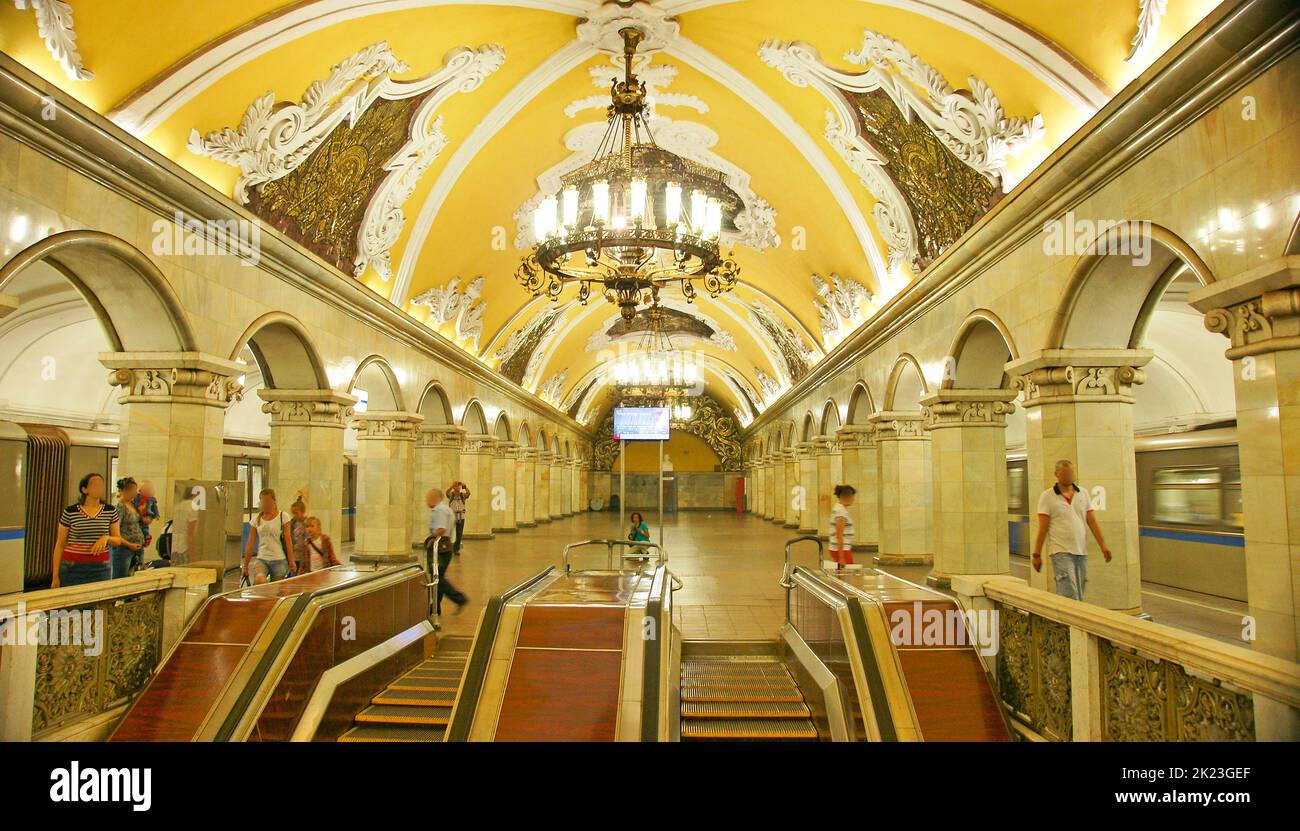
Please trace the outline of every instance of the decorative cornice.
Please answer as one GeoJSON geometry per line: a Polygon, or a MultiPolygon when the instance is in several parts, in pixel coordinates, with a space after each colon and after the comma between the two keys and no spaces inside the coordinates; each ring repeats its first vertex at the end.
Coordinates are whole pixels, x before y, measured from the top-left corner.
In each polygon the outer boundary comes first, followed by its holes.
{"type": "Polygon", "coordinates": [[[461,291],[459,277],[455,277],[445,286],[431,288],[412,299],[411,304],[428,306],[430,313],[429,323],[434,327],[453,322],[456,341],[466,343],[467,352],[477,355],[483,328],[483,318],[486,302],[481,299],[485,278],[480,276],[470,281],[461,291]]]}
{"type": "Polygon", "coordinates": [[[84,81],[94,77],[94,73],[84,67],[77,45],[73,21],[73,11],[71,5],[63,0],[14,0],[15,7],[19,10],[31,9],[35,14],[39,33],[52,57],[58,62],[70,79],[84,81]]]}
{"type": "Polygon", "coordinates": [[[1130,51],[1124,61],[1132,61],[1157,35],[1160,22],[1166,10],[1167,0],[1138,0],[1139,12],[1138,16],[1137,29],[1132,39],[1130,51]]]}
{"type": "Polygon", "coordinates": [[[869,313],[867,309],[874,299],[872,292],[858,280],[841,278],[832,272],[825,280],[819,275],[813,274],[811,279],[817,295],[813,302],[820,320],[823,347],[827,349],[832,347],[864,322],[869,313]]]}
{"type": "Polygon", "coordinates": [[[461,446],[461,454],[476,455],[491,455],[493,446],[498,442],[495,437],[483,434],[471,434],[464,437],[461,446]]]}
{"type": "Polygon", "coordinates": [[[1007,416],[1016,410],[1014,400],[1018,394],[1016,390],[992,389],[942,389],[920,399],[920,404],[925,408],[924,429],[931,430],[958,427],[994,427],[1005,428],[1007,416]]]}
{"type": "Polygon", "coordinates": [[[505,61],[504,51],[500,46],[458,47],[448,52],[439,69],[423,78],[408,82],[394,81],[391,76],[410,68],[393,54],[386,42],[380,41],[356,52],[334,66],[327,77],[310,85],[299,103],[278,106],[275,92],[268,92],[249,105],[237,129],[227,128],[202,136],[192,129],[188,145],[192,152],[230,164],[241,170],[232,195],[241,205],[249,202],[249,189],[283,177],[302,165],[338,126],[353,124],[378,99],[396,100],[426,96],[411,122],[409,141],[384,165],[389,172],[370,199],[359,229],[354,274],[359,276],[369,264],[386,280],[392,275],[389,254],[406,221],[401,207],[414,190],[421,176],[448,143],[435,112],[453,93],[473,91],[505,61]]]}
{"type": "Polygon", "coordinates": [[[421,425],[416,438],[417,448],[451,449],[460,450],[465,432],[465,428],[455,425],[421,425]]]}
{"type": "Polygon", "coordinates": [[[147,352],[125,353],[99,353],[99,361],[111,370],[107,383],[121,388],[122,393],[118,400],[122,404],[150,403],[155,404],[192,404],[224,408],[242,398],[243,386],[235,379],[244,371],[239,363],[196,352],[147,352]]]}
{"type": "Polygon", "coordinates": [[[875,447],[877,443],[875,427],[871,425],[854,424],[841,427],[836,434],[842,448],[847,449],[862,449],[875,447]]]}
{"type": "Polygon", "coordinates": [[[1133,403],[1132,386],[1145,382],[1145,373],[1141,368],[1155,356],[1151,350],[1083,349],[1043,350],[1007,364],[1005,369],[1013,378],[1013,385],[1024,394],[1023,404],[1027,408],[1050,403],[1090,403],[1110,402],[1133,403]]]}
{"type": "Polygon", "coordinates": [[[369,411],[354,415],[352,425],[357,431],[357,440],[415,441],[424,417],[417,413],[398,411],[369,411]]]}
{"type": "Polygon", "coordinates": [[[270,427],[296,426],[325,427],[341,429],[347,427],[354,414],[353,406],[357,400],[355,396],[337,393],[332,390],[293,390],[269,388],[258,388],[257,395],[265,402],[260,409],[271,416],[270,427]]]}

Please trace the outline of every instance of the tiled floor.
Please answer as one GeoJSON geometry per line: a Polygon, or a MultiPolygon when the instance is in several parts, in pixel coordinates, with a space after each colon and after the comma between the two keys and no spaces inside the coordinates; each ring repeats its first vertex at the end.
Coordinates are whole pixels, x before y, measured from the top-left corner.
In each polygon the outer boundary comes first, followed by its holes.
{"type": "MultiPolygon", "coordinates": [[[[777,636],[783,616],[785,592],[776,584],[782,569],[784,543],[795,534],[786,529],[752,516],[732,513],[691,512],[665,516],[663,537],[672,570],[685,585],[674,595],[675,619],[685,638],[730,640],[769,639],[777,636]]],[[[449,602],[444,608],[444,634],[472,635],[484,605],[491,595],[533,574],[550,563],[559,566],[564,544],[589,538],[624,537],[624,528],[616,515],[587,513],[484,541],[466,541],[461,558],[453,563],[448,578],[470,597],[470,602],[458,616],[449,602]]],[[[1143,585],[1143,607],[1156,621],[1238,644],[1244,604],[1155,585],[1143,585]]],[[[606,558],[604,547],[583,549],[573,555],[574,568],[603,566],[606,558]]],[[[892,574],[923,584],[929,566],[891,567],[892,574]]],[[[794,549],[795,563],[812,564],[816,557],[814,545],[805,542],[794,549]]],[[[1011,573],[1024,578],[1027,572],[1027,560],[1014,558],[1011,573]]],[[[657,527],[651,539],[659,541],[657,527]]],[[[867,554],[858,560],[870,563],[867,554]]]]}

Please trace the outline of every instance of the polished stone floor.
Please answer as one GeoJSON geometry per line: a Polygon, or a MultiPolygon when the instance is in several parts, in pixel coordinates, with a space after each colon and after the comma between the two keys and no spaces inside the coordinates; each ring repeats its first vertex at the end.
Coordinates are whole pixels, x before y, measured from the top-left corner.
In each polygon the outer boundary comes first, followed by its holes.
{"type": "MultiPolygon", "coordinates": [[[[777,582],[782,570],[784,544],[793,534],[789,530],[752,516],[718,512],[690,512],[665,516],[662,539],[673,571],[684,584],[674,597],[676,621],[686,639],[774,639],[782,621],[785,597],[777,582]]],[[[451,603],[444,608],[443,629],[445,634],[472,635],[480,613],[490,596],[552,564],[560,564],[564,545],[589,538],[624,538],[626,532],[619,518],[609,513],[587,513],[483,541],[466,541],[462,556],[454,562],[448,578],[471,598],[463,612],[455,615],[451,603]]],[[[1155,621],[1238,644],[1245,604],[1151,584],[1143,584],[1143,607],[1155,621]]],[[[579,550],[573,554],[574,567],[601,567],[607,559],[604,546],[579,550]]],[[[923,583],[930,567],[916,566],[888,569],[899,577],[923,583]]],[[[795,563],[812,564],[816,558],[815,547],[805,542],[794,550],[795,563]]],[[[1013,557],[1012,574],[1021,577],[1027,576],[1027,560],[1013,557]]],[[[649,517],[654,542],[660,537],[653,517],[649,517]]],[[[869,555],[860,555],[860,561],[869,562],[869,555]]]]}

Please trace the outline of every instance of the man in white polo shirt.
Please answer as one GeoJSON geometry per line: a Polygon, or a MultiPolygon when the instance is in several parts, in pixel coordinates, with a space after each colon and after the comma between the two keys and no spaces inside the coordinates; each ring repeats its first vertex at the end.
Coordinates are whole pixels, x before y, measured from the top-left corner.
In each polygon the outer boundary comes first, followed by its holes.
{"type": "Polygon", "coordinates": [[[1056,485],[1042,493],[1038,502],[1039,529],[1032,553],[1032,565],[1035,571],[1042,571],[1041,554],[1044,542],[1048,541],[1057,594],[1077,600],[1084,600],[1087,580],[1087,558],[1086,547],[1087,529],[1091,529],[1100,547],[1106,562],[1110,562],[1112,555],[1103,538],[1087,493],[1076,486],[1074,468],[1070,460],[1059,460],[1055,466],[1056,485]]]}

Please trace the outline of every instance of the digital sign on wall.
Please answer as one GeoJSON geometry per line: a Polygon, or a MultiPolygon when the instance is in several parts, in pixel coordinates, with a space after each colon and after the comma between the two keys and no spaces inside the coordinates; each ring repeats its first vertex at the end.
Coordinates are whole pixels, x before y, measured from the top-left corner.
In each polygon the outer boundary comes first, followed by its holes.
{"type": "Polygon", "coordinates": [[[669,440],[670,413],[668,408],[615,408],[614,417],[613,436],[615,440],[669,440]]]}

